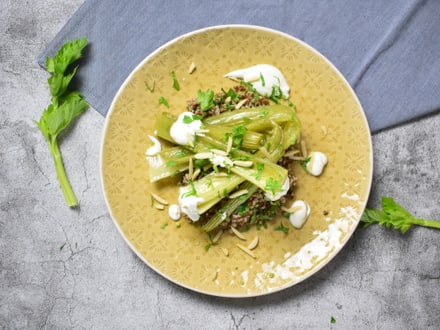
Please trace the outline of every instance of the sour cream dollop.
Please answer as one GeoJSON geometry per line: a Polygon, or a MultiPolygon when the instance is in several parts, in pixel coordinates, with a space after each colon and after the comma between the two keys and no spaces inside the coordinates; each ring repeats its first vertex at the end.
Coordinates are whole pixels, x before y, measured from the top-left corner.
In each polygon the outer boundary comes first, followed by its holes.
{"type": "Polygon", "coordinates": [[[322,174],[323,170],[326,165],[328,161],[328,160],[327,156],[323,153],[318,151],[314,151],[309,154],[310,159],[306,166],[307,171],[312,175],[314,176],[318,176],[322,174]]]}
{"type": "Polygon", "coordinates": [[[226,74],[225,77],[235,80],[242,79],[243,81],[251,83],[260,95],[267,96],[271,95],[274,87],[278,86],[282,93],[284,98],[288,98],[290,90],[290,88],[280,70],[273,66],[268,64],[259,64],[246,68],[233,71],[226,74]]]}
{"type": "Polygon", "coordinates": [[[203,198],[196,196],[190,195],[192,196],[184,196],[188,191],[187,189],[181,188],[179,198],[179,204],[180,210],[184,213],[194,222],[198,221],[200,219],[200,215],[197,207],[199,203],[203,202],[204,200],[203,198]]]}
{"type": "Polygon", "coordinates": [[[190,112],[184,112],[179,115],[177,120],[173,124],[170,129],[170,135],[175,142],[180,145],[192,145],[194,141],[195,136],[199,130],[201,130],[203,126],[202,122],[198,119],[194,119],[194,114],[190,112]]]}
{"type": "Polygon", "coordinates": [[[153,136],[149,135],[148,136],[152,143],[152,145],[151,147],[147,149],[146,154],[148,156],[154,156],[161,151],[161,144],[159,140],[153,136]]]}
{"type": "Polygon", "coordinates": [[[171,219],[175,221],[179,220],[180,219],[181,213],[179,205],[175,204],[170,205],[170,206],[168,210],[168,214],[171,219]]]}
{"type": "Polygon", "coordinates": [[[275,195],[270,191],[265,192],[265,197],[270,200],[272,201],[276,201],[280,199],[282,197],[286,195],[290,187],[290,182],[288,177],[287,177],[284,182],[280,190],[275,195]]]}
{"type": "Polygon", "coordinates": [[[289,215],[289,220],[293,227],[298,228],[298,229],[302,227],[309,216],[310,214],[310,208],[308,204],[304,201],[300,200],[297,200],[292,204],[291,208],[294,209],[298,209],[289,215]]]}

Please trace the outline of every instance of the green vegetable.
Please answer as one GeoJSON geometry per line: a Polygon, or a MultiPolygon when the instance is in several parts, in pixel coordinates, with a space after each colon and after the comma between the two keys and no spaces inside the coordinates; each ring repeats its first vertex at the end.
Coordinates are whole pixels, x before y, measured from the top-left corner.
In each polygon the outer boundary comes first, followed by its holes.
{"type": "Polygon", "coordinates": [[[290,227],[283,226],[285,225],[281,222],[278,226],[274,227],[274,230],[277,231],[282,231],[283,233],[288,234],[289,228],[290,227]]]}
{"type": "Polygon", "coordinates": [[[158,101],[160,103],[158,104],[162,104],[168,108],[170,107],[168,102],[164,97],[160,97],[158,101]]]}
{"type": "Polygon", "coordinates": [[[210,89],[209,89],[206,91],[198,90],[198,96],[197,98],[200,105],[202,111],[205,111],[211,109],[214,105],[214,92],[210,89]]]}
{"type": "Polygon", "coordinates": [[[173,88],[178,91],[180,90],[180,85],[176,77],[176,75],[174,71],[172,71],[171,74],[173,81],[173,88]]]}
{"type": "Polygon", "coordinates": [[[330,322],[331,324],[335,324],[336,323],[336,319],[332,316],[331,315],[330,322]]]}
{"type": "Polygon", "coordinates": [[[384,196],[382,199],[382,210],[372,209],[366,208],[364,213],[361,218],[361,224],[364,228],[374,223],[378,223],[380,225],[385,225],[387,228],[394,227],[394,229],[400,230],[404,235],[413,225],[417,225],[431,228],[440,229],[440,221],[421,219],[413,216],[405,209],[391,198],[384,196]]]}
{"type": "Polygon", "coordinates": [[[52,74],[48,79],[51,96],[51,103],[43,112],[40,118],[36,123],[46,140],[53,158],[58,179],[65,199],[68,206],[73,207],[77,205],[77,200],[66,175],[57,139],[60,133],[78,116],[90,106],[77,91],[68,91],[69,84],[76,72],[78,67],[73,68],[69,73],[67,70],[71,65],[81,57],[82,51],[87,44],[87,38],[81,38],[75,40],[66,42],[60,49],[54,57],[46,59],[46,68],[48,72],[52,74]]]}

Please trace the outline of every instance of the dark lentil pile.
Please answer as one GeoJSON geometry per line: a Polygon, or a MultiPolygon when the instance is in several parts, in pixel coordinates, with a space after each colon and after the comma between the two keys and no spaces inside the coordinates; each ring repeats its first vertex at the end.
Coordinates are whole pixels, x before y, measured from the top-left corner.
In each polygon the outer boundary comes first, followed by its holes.
{"type": "MultiPolygon", "coordinates": [[[[290,188],[286,195],[274,202],[267,200],[264,196],[264,191],[259,189],[241,205],[240,205],[232,215],[221,224],[220,228],[227,229],[231,227],[241,229],[245,229],[253,225],[266,227],[266,222],[271,220],[275,217],[281,215],[281,206],[287,202],[293,200],[294,196],[293,191],[297,181],[293,168],[293,163],[291,159],[287,157],[282,157],[277,163],[287,169],[290,183],[290,188]]],[[[187,110],[197,115],[210,116],[217,115],[223,112],[234,110],[237,104],[241,104],[240,108],[255,107],[267,105],[271,103],[270,99],[259,95],[247,85],[237,85],[232,88],[233,93],[222,90],[221,92],[214,95],[214,106],[206,111],[202,111],[199,103],[196,98],[188,101],[187,110]]],[[[217,206],[208,211],[201,216],[200,223],[204,223],[212,217],[215,212],[221,209],[224,203],[228,199],[224,199],[217,204],[217,206]]],[[[188,177],[185,175],[182,180],[181,184],[188,184],[188,177]]],[[[238,186],[237,190],[241,189],[238,186]]]]}

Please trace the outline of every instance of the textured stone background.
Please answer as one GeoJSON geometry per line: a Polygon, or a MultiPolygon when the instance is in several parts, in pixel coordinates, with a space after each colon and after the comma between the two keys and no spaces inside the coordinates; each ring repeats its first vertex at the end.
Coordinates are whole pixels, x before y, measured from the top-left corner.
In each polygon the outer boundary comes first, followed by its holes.
{"type": "MultiPolygon", "coordinates": [[[[77,0],[14,1],[4,0],[0,2],[0,328],[15,329],[94,328],[98,329],[151,328],[190,329],[294,329],[438,329],[440,322],[440,231],[416,227],[405,235],[377,226],[358,230],[339,255],[321,271],[306,281],[280,293],[251,299],[227,299],[210,297],[194,293],[170,283],[143,264],[128,248],[109,217],[101,191],[99,173],[99,150],[104,118],[92,109],[87,111],[61,139],[61,148],[68,174],[81,206],[74,210],[67,208],[60,192],[46,143],[34,123],[48,103],[47,73],[37,66],[36,58],[83,1],[77,0]],[[331,315],[336,319],[336,324],[330,324],[331,315]]],[[[390,195],[418,216],[440,220],[440,115],[433,116],[373,135],[375,167],[373,187],[369,203],[371,207],[378,207],[382,194],[390,195]]]]}

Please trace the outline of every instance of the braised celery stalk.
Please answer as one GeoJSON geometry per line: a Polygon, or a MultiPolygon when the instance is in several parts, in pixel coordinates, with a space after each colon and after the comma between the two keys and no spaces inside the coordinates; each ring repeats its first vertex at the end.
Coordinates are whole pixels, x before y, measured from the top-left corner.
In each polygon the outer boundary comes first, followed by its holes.
{"type": "Polygon", "coordinates": [[[78,116],[90,106],[77,91],[68,92],[68,88],[71,81],[76,72],[77,66],[68,73],[68,68],[81,57],[82,51],[87,44],[87,38],[81,38],[75,40],[66,42],[60,49],[54,57],[46,59],[46,68],[48,72],[52,74],[48,79],[51,96],[51,103],[43,112],[40,118],[36,123],[46,140],[53,158],[58,180],[60,184],[64,197],[68,206],[73,207],[77,205],[77,201],[65,171],[57,139],[60,133],[78,116]]]}
{"type": "Polygon", "coordinates": [[[192,152],[184,148],[179,146],[174,146],[176,147],[167,148],[156,154],[152,156],[147,156],[149,164],[149,172],[150,182],[155,182],[160,180],[174,175],[181,172],[188,170],[189,163],[189,159],[194,156],[192,152]]]}

